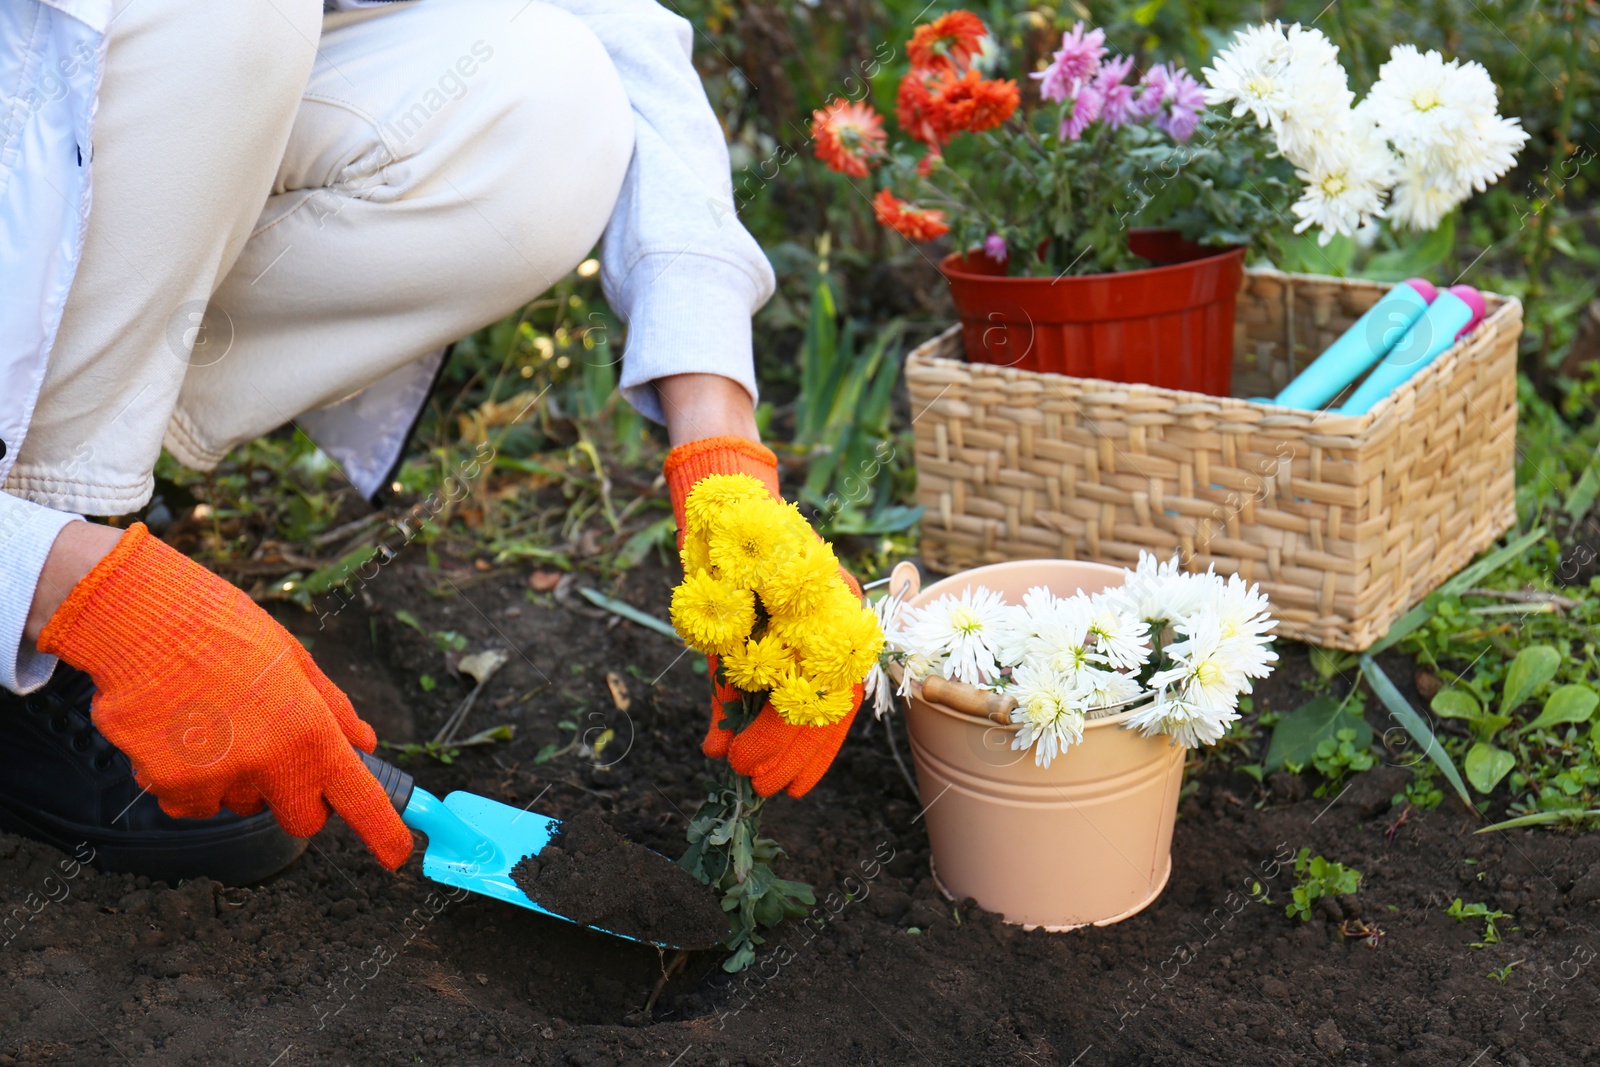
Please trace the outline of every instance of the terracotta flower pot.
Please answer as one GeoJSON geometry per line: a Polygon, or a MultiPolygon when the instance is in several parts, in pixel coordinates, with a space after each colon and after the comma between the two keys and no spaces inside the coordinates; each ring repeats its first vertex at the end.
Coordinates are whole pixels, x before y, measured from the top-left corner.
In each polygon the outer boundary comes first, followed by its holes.
{"type": "MultiPolygon", "coordinates": [[[[1170,850],[1186,750],[1162,735],[1148,738],[1123,727],[1131,710],[1087,722],[1083,740],[1043,769],[1036,765],[1032,750],[1011,750],[1018,727],[994,725],[941,704],[912,697],[906,718],[937,883],[951,900],[970,898],[1010,922],[1056,930],[1118,922],[1144,909],[1164,888],[1171,870],[1170,850]]],[[[906,602],[918,608],[939,597],[981,585],[1016,604],[1028,588],[1042,584],[1061,597],[1121,585],[1125,571],[1095,563],[1050,560],[1012,562],[979,567],[939,581],[906,602]]]]}
{"type": "Polygon", "coordinates": [[[949,283],[961,322],[968,361],[1123,382],[1136,382],[1215,395],[1231,395],[1235,301],[1243,279],[1244,248],[1220,251],[1185,241],[1172,230],[1133,230],[1129,237],[1129,249],[1158,265],[1119,273],[1058,277],[1005,277],[1007,266],[979,251],[947,256],[939,266],[949,283]]]}

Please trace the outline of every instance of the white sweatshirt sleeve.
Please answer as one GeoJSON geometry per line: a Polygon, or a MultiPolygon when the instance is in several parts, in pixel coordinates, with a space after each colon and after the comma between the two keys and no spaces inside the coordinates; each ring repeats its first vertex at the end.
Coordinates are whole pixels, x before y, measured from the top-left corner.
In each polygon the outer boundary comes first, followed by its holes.
{"type": "Polygon", "coordinates": [[[0,491],[0,686],[17,693],[27,693],[41,686],[51,677],[57,658],[40,654],[31,647],[24,647],[24,629],[40,575],[47,557],[61,528],[71,521],[81,521],[80,516],[54,510],[0,491]]]}
{"type": "Polygon", "coordinates": [[[776,287],[770,263],[735,214],[730,163],[724,135],[691,60],[693,30],[689,22],[652,0],[548,0],[578,17],[596,34],[617,68],[635,114],[635,150],[602,244],[602,284],[609,302],[628,327],[620,384],[623,395],[638,411],[659,422],[663,417],[654,379],[681,373],[713,373],[737,380],[755,400],[757,393],[752,355],[751,318],[776,287]]]}

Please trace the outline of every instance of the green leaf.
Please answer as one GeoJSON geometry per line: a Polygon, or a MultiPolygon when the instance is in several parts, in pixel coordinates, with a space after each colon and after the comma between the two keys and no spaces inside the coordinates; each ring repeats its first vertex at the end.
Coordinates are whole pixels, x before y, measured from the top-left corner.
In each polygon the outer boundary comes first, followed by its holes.
{"type": "Polygon", "coordinates": [[[1480,828],[1476,833],[1483,833],[1520,827],[1552,824],[1560,822],[1575,822],[1586,817],[1600,816],[1600,809],[1566,808],[1539,812],[1506,820],[1480,828]]]}
{"type": "Polygon", "coordinates": [[[858,509],[848,507],[841,510],[837,517],[827,524],[826,532],[831,535],[870,535],[900,532],[908,529],[920,520],[925,510],[923,506],[889,505],[865,515],[858,509]]]}
{"type": "Polygon", "coordinates": [[[1546,645],[1531,645],[1518,652],[1507,672],[1502,694],[1500,714],[1508,716],[1530,698],[1536,689],[1553,678],[1560,665],[1560,653],[1553,647],[1546,645]]]}
{"type": "Polygon", "coordinates": [[[1357,247],[1351,237],[1337,236],[1325,246],[1318,243],[1318,235],[1313,232],[1283,237],[1278,241],[1279,251],[1277,266],[1287,272],[1339,276],[1347,275],[1357,247]]]}
{"type": "Polygon", "coordinates": [[[1361,669],[1375,693],[1394,717],[1445,775],[1463,802],[1471,808],[1471,801],[1464,782],[1453,762],[1426,722],[1411,706],[1368,652],[1361,657],[1361,669]]]}
{"type": "Polygon", "coordinates": [[[436,646],[440,651],[447,652],[453,651],[458,652],[464,651],[468,647],[469,641],[464,635],[452,630],[435,631],[432,636],[436,646]]]}
{"type": "Polygon", "coordinates": [[[645,527],[630,537],[615,557],[617,567],[624,570],[633,568],[642,562],[653,548],[674,544],[676,525],[674,517],[667,516],[645,527]]]}
{"type": "Polygon", "coordinates": [[[1341,650],[1327,649],[1317,646],[1311,646],[1309,650],[1310,663],[1318,675],[1325,679],[1331,679],[1355,659],[1341,650]]]}
{"type": "MultiPolygon", "coordinates": [[[[796,906],[811,906],[815,904],[815,898],[813,888],[807,883],[784,879],[774,878],[771,884],[773,891],[780,893],[787,899],[794,902],[796,906]]],[[[804,914],[804,907],[797,911],[790,914],[804,914]]]]}
{"type": "Polygon", "coordinates": [[[1157,16],[1164,7],[1167,0],[1145,0],[1145,2],[1138,5],[1130,14],[1135,24],[1143,27],[1147,27],[1153,24],[1157,16]]]}
{"type": "Polygon", "coordinates": [[[1486,741],[1490,740],[1503,728],[1513,722],[1510,716],[1491,714],[1484,714],[1474,724],[1474,733],[1477,739],[1486,741]]]}
{"type": "Polygon", "coordinates": [[[1455,216],[1452,212],[1436,228],[1417,239],[1411,239],[1400,249],[1374,254],[1360,271],[1361,276],[1375,280],[1399,282],[1411,277],[1430,275],[1454,252],[1456,228],[1455,216]]]}
{"type": "Polygon", "coordinates": [[[1567,684],[1556,689],[1547,700],[1541,714],[1532,722],[1516,731],[1520,734],[1562,723],[1583,723],[1589,720],[1600,701],[1600,696],[1587,686],[1579,684],[1567,684]]]}
{"type": "Polygon", "coordinates": [[[408,611],[400,608],[393,613],[396,620],[406,625],[411,627],[420,633],[426,633],[421,623],[413,614],[408,611]]]}
{"type": "Polygon", "coordinates": [[[1600,451],[1591,459],[1578,480],[1574,485],[1563,506],[1568,517],[1578,522],[1588,513],[1600,491],[1600,451]]]}
{"type": "Polygon", "coordinates": [[[510,724],[502,724],[481,730],[465,739],[455,740],[454,745],[459,748],[485,745],[512,740],[515,728],[510,724]]]}
{"type": "Polygon", "coordinates": [[[1274,728],[1265,763],[1266,769],[1273,770],[1290,763],[1309,765],[1317,753],[1318,744],[1330,740],[1336,744],[1339,730],[1353,731],[1352,742],[1362,750],[1371,744],[1373,731],[1362,717],[1329,697],[1319,696],[1284,716],[1274,728]]]}
{"type": "Polygon", "coordinates": [[[676,640],[680,640],[679,636],[670,624],[623,601],[607,596],[589,587],[583,587],[578,590],[581,595],[595,605],[676,640]]]}
{"type": "Polygon", "coordinates": [[[1471,720],[1477,720],[1482,714],[1482,707],[1473,695],[1464,689],[1451,688],[1442,690],[1435,695],[1430,705],[1432,711],[1441,717],[1471,720]]]}
{"type": "Polygon", "coordinates": [[[1515,757],[1509,752],[1481,741],[1474,744],[1468,753],[1464,762],[1467,778],[1478,791],[1486,794],[1492,792],[1495,787],[1515,766],[1515,757]]]}
{"type": "Polygon", "coordinates": [[[753,944],[746,941],[723,963],[722,968],[725,972],[736,973],[749,966],[754,960],[755,953],[753,944]]]}
{"type": "Polygon", "coordinates": [[[736,878],[743,881],[751,875],[754,861],[752,853],[750,826],[741,820],[736,826],[731,842],[731,854],[736,878]]]}

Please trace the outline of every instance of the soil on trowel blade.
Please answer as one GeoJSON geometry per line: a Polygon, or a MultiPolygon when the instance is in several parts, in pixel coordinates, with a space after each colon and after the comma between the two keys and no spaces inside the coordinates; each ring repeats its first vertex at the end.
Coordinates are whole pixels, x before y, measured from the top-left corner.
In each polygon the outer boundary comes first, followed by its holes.
{"type": "Polygon", "coordinates": [[[548,910],[579,923],[650,942],[678,947],[706,947],[722,941],[728,935],[728,921],[713,891],[663,856],[619,836],[593,811],[584,811],[565,821],[543,850],[522,860],[512,871],[512,878],[530,898],[548,910]]]}

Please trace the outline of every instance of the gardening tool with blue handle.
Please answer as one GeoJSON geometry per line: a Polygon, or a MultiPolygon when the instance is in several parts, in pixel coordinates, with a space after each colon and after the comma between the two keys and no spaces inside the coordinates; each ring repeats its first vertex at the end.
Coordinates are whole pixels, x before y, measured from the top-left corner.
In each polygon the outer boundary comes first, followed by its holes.
{"type": "Polygon", "coordinates": [[[1412,278],[1393,287],[1274,398],[1250,398],[1257,402],[1311,410],[1320,409],[1392,350],[1435,301],[1438,289],[1424,279],[1412,278]]]}
{"type": "Polygon", "coordinates": [[[1337,412],[1342,415],[1363,415],[1430,364],[1483,319],[1487,307],[1481,295],[1470,286],[1456,285],[1438,295],[1425,312],[1406,332],[1337,412]]]}
{"type": "MultiPolygon", "coordinates": [[[[407,827],[427,836],[422,872],[430,879],[568,921],[572,921],[530,899],[511,877],[512,869],[526,857],[539,854],[560,830],[560,820],[461,791],[452,792],[442,800],[414,784],[412,775],[375,756],[357,750],[360,758],[377,779],[407,827]]],[[[707,948],[711,945],[673,945],[630,937],[597,927],[588,927],[615,936],[670,948],[707,948]]],[[[664,868],[670,868],[674,876],[693,880],[667,857],[659,857],[664,868]]]]}

